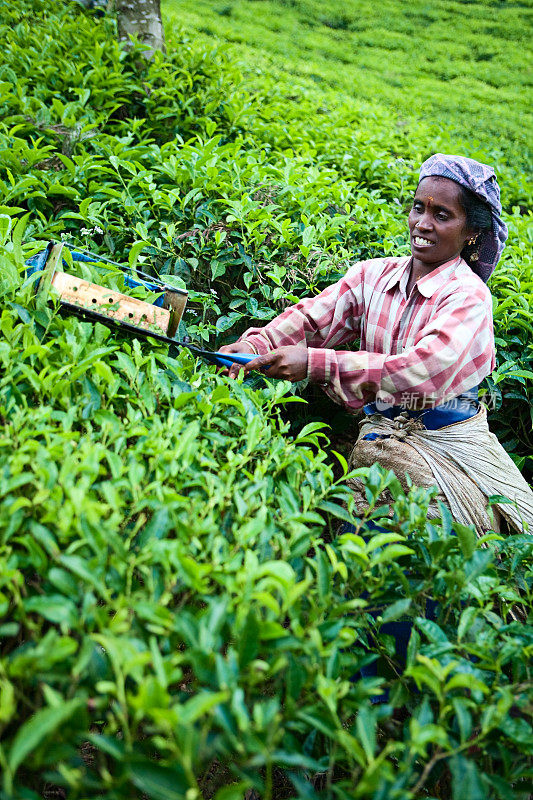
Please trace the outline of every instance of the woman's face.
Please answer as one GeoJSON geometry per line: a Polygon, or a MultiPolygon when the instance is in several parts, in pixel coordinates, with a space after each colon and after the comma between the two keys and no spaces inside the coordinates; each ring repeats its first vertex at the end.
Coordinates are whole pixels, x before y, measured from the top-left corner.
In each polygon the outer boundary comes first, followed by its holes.
{"type": "Polygon", "coordinates": [[[410,233],[411,249],[415,261],[421,266],[435,268],[459,255],[468,240],[475,233],[466,227],[466,214],[459,201],[460,189],[455,182],[447,178],[427,177],[422,180],[417,188],[408,220],[410,233]]]}

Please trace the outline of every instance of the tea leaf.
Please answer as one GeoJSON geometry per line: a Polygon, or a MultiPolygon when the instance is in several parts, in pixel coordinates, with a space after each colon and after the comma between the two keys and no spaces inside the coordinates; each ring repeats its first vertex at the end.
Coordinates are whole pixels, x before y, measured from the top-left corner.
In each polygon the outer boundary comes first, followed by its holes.
{"type": "Polygon", "coordinates": [[[8,766],[14,774],[26,759],[48,736],[54,732],[64,723],[79,709],[82,702],[80,698],[74,698],[60,706],[42,709],[35,714],[19,728],[8,753],[8,766]]]}

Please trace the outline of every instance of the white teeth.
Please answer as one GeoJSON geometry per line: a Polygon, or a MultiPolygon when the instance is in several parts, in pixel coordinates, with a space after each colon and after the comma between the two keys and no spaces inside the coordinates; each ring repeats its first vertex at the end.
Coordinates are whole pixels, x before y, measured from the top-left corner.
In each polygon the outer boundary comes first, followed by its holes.
{"type": "Polygon", "coordinates": [[[419,245],[420,246],[425,246],[430,245],[433,243],[419,236],[415,236],[414,239],[415,244],[419,245]]]}

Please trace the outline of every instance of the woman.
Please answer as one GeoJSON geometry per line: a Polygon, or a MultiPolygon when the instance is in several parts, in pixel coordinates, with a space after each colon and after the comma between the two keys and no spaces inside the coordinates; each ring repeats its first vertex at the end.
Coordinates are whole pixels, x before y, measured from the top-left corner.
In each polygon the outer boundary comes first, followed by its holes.
{"type": "MultiPolygon", "coordinates": [[[[436,154],[424,162],[409,218],[411,256],[375,259],[354,264],[342,279],[317,296],[303,300],[263,327],[248,329],[238,342],[221,349],[226,352],[254,352],[258,357],[245,366],[245,371],[269,366],[269,375],[297,381],[306,377],[320,385],[331,398],[353,412],[363,408],[365,414],[351,458],[352,467],[369,466],[376,461],[395,472],[404,487],[408,487],[407,475],[416,486],[438,486],[439,493],[429,512],[431,517],[439,514],[437,499],[446,503],[457,521],[475,525],[479,533],[499,527],[499,514],[518,530],[533,530],[533,494],[509,456],[488,429],[485,409],[477,400],[477,386],[495,367],[491,295],[485,284],[498,261],[508,233],[501,217],[500,191],[492,168],[465,157],[436,154]],[[487,497],[501,494],[513,503],[496,503],[494,520],[487,510],[487,497]],[[336,349],[360,337],[360,351],[336,349]]],[[[362,482],[352,482],[357,505],[362,511],[366,502],[362,482]]],[[[234,378],[240,368],[236,364],[228,373],[234,378]]]]}

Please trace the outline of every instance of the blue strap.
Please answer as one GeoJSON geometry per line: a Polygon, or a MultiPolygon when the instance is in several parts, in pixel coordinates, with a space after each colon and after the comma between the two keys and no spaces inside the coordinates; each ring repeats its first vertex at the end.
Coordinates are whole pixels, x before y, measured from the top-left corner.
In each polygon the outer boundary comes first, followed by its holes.
{"type": "Polygon", "coordinates": [[[420,419],[427,430],[435,430],[471,418],[477,414],[480,406],[478,398],[478,385],[464,393],[440,405],[424,410],[413,410],[407,409],[400,405],[391,406],[382,409],[382,404],[372,403],[364,405],[364,411],[367,416],[378,414],[392,420],[401,414],[406,414],[411,418],[420,419]]]}

